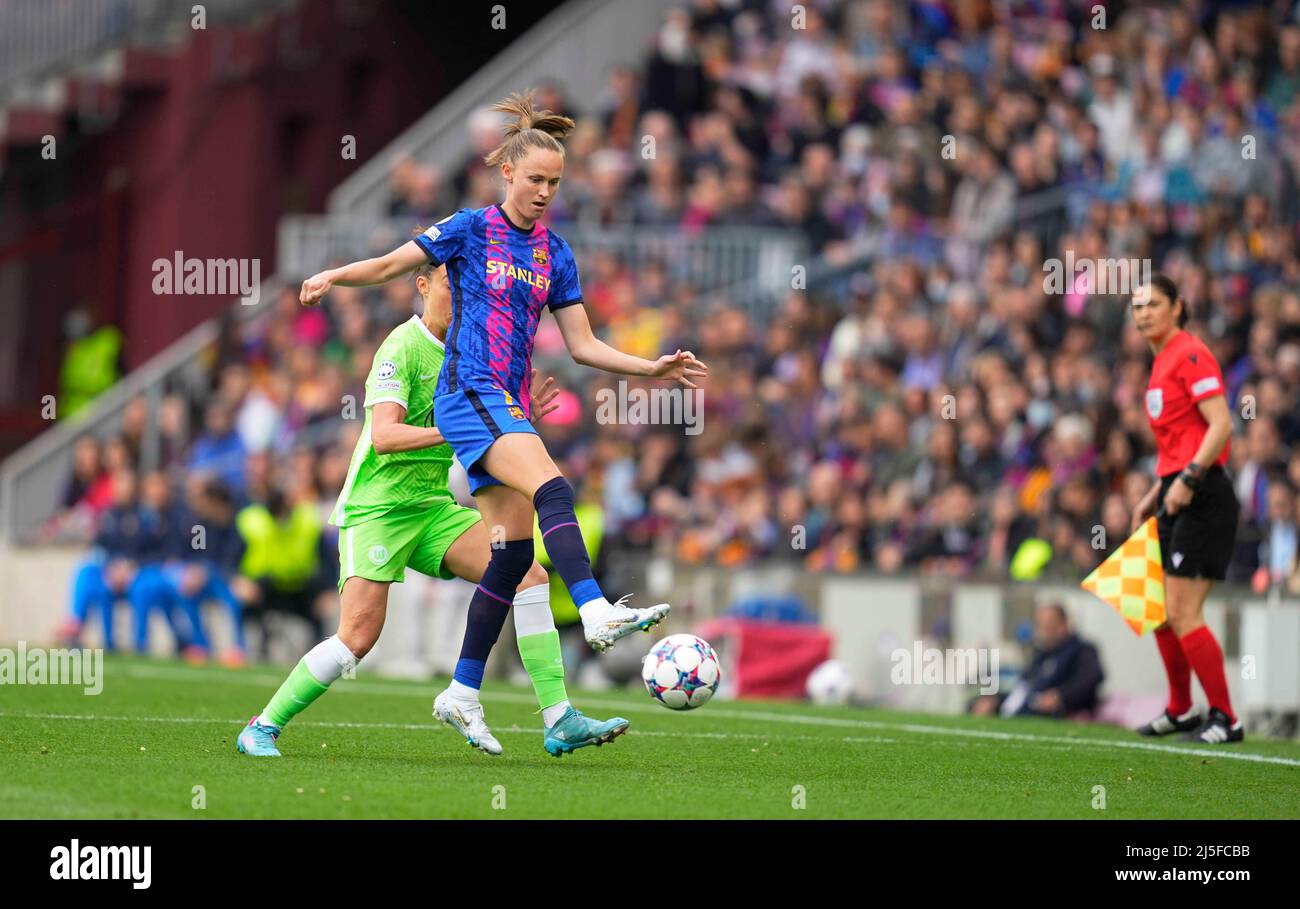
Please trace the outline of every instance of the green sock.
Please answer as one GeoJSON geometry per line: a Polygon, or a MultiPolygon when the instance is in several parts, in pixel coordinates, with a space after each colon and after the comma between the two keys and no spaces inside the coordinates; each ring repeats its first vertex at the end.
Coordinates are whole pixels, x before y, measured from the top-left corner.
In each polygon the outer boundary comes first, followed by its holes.
{"type": "Polygon", "coordinates": [[[564,669],[558,631],[553,629],[546,632],[519,637],[517,643],[524,666],[530,677],[540,708],[545,709],[568,700],[564,679],[564,669]]]}
{"type": "Polygon", "coordinates": [[[328,685],[320,683],[310,671],[305,659],[301,659],[273,696],[260,716],[261,722],[267,722],[282,729],[295,716],[304,710],[328,689],[328,685]]]}

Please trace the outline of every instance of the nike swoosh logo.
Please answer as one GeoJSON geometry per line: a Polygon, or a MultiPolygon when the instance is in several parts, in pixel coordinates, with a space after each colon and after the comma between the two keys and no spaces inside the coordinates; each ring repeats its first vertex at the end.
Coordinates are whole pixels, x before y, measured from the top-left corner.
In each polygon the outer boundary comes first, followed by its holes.
{"type": "Polygon", "coordinates": [[[499,245],[501,241],[494,239],[489,239],[488,242],[491,245],[499,245]]]}
{"type": "Polygon", "coordinates": [[[427,375],[421,374],[419,377],[421,381],[426,381],[436,377],[437,373],[427,375]]]}

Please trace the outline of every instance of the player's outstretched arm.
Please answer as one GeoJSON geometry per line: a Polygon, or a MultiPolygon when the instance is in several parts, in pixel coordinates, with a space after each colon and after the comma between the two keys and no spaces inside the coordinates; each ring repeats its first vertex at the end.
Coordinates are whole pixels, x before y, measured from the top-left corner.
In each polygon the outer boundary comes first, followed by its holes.
{"type": "Polygon", "coordinates": [[[555,317],[569,352],[576,362],[614,373],[649,377],[678,382],[688,388],[696,388],[693,377],[704,378],[708,373],[708,367],[689,351],[677,351],[653,361],[619,351],[595,337],[584,306],[580,304],[563,307],[555,312],[555,317]]]}
{"type": "Polygon", "coordinates": [[[371,441],[377,454],[386,454],[430,448],[443,444],[445,439],[436,427],[425,427],[409,425],[404,422],[406,409],[396,402],[384,401],[374,405],[372,416],[371,441]]]}
{"type": "Polygon", "coordinates": [[[348,287],[365,286],[384,283],[410,271],[428,261],[428,257],[418,244],[412,241],[383,256],[363,260],[317,273],[303,282],[299,301],[305,305],[315,305],[335,285],[348,287]]]}

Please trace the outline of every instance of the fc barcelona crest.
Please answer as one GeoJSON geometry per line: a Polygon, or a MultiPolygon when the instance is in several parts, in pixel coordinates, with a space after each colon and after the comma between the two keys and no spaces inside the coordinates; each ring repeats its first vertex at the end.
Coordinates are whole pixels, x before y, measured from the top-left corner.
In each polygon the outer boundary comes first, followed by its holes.
{"type": "Polygon", "coordinates": [[[546,265],[548,261],[548,258],[546,249],[541,247],[535,247],[532,251],[532,255],[534,262],[540,265],[546,265]]]}

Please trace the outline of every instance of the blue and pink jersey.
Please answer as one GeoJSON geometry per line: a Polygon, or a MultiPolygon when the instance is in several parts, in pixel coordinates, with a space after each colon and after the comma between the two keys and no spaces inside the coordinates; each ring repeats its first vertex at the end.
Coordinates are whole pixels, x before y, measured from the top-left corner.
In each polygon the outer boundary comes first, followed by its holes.
{"type": "Polygon", "coordinates": [[[436,396],[463,390],[499,388],[515,395],[527,414],[530,406],[531,355],[538,322],[544,305],[556,310],[582,301],[576,262],[567,243],[557,234],[536,222],[530,230],[511,224],[499,204],[476,210],[462,209],[432,226],[415,240],[435,265],[446,263],[454,308],[446,342],[446,359],[437,379],[436,396]]]}

